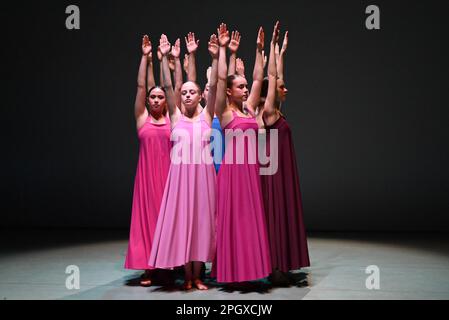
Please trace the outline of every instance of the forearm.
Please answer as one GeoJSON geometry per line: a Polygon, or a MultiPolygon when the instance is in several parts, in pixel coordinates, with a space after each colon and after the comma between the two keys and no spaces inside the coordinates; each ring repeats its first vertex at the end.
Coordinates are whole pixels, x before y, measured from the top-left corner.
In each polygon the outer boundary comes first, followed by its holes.
{"type": "Polygon", "coordinates": [[[164,84],[163,74],[162,61],[160,61],[160,85],[161,87],[165,87],[164,84]]]}
{"type": "Polygon", "coordinates": [[[284,53],[280,53],[278,58],[277,61],[277,77],[280,79],[284,79],[284,53]]]}
{"type": "Polygon", "coordinates": [[[137,85],[140,89],[141,88],[145,89],[146,73],[147,69],[148,58],[146,55],[142,55],[141,62],[139,68],[137,81],[137,85]]]}
{"type": "Polygon", "coordinates": [[[136,119],[145,113],[146,107],[145,109],[146,89],[145,82],[147,63],[147,58],[144,54],[141,59],[141,61],[138,72],[137,83],[137,90],[134,109],[136,119]]]}
{"type": "Polygon", "coordinates": [[[163,86],[166,92],[166,97],[170,115],[174,114],[176,106],[173,90],[171,77],[168,60],[167,56],[163,56],[162,61],[162,78],[163,86]]]}
{"type": "Polygon", "coordinates": [[[276,93],[277,75],[277,71],[276,56],[274,51],[276,46],[272,42],[270,49],[270,53],[268,69],[268,76],[269,82],[267,95],[264,106],[264,112],[268,115],[272,115],[275,111],[274,105],[275,103],[276,93]]]}
{"type": "Polygon", "coordinates": [[[251,112],[255,113],[259,103],[263,79],[263,55],[261,50],[257,49],[256,52],[256,59],[253,72],[253,81],[250,95],[247,101],[246,106],[251,112]]]}
{"type": "Polygon", "coordinates": [[[147,67],[147,91],[151,88],[152,88],[156,85],[155,83],[153,63],[151,58],[149,57],[146,59],[148,60],[147,67]]]}
{"type": "Polygon", "coordinates": [[[188,63],[188,73],[187,75],[188,81],[196,82],[197,77],[196,70],[196,63],[195,52],[193,52],[189,54],[188,63]]]}
{"type": "Polygon", "coordinates": [[[218,64],[218,78],[217,89],[215,109],[215,113],[221,117],[226,107],[226,87],[227,75],[226,52],[226,47],[220,47],[220,50],[218,64]]]}
{"type": "Polygon", "coordinates": [[[263,60],[264,58],[261,50],[257,49],[256,50],[256,55],[254,67],[253,72],[253,81],[263,81],[263,60]]]}
{"type": "Polygon", "coordinates": [[[181,63],[179,58],[175,58],[175,87],[174,94],[175,92],[176,105],[179,107],[181,107],[181,89],[183,82],[182,72],[182,68],[181,63]]]}
{"type": "Polygon", "coordinates": [[[236,61],[237,57],[235,52],[232,52],[229,59],[228,75],[232,75],[236,74],[236,61]]]}
{"type": "Polygon", "coordinates": [[[214,58],[212,62],[211,73],[209,84],[207,111],[209,112],[211,119],[213,119],[215,111],[216,97],[217,90],[218,74],[218,59],[214,58]]]}

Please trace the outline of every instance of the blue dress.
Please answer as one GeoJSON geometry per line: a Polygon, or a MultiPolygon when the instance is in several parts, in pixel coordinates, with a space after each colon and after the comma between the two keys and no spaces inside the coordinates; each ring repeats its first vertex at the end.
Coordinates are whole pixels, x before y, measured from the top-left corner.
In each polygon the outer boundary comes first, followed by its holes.
{"type": "MultiPolygon", "coordinates": [[[[216,173],[218,173],[221,164],[221,160],[222,160],[225,152],[225,139],[223,131],[221,128],[219,120],[216,116],[215,118],[214,116],[212,124],[212,129],[218,130],[220,133],[221,137],[221,141],[222,159],[216,159],[215,160],[214,151],[212,151],[212,156],[213,156],[216,173]]],[[[211,148],[213,145],[213,150],[215,150],[219,148],[220,148],[219,141],[215,142],[214,143],[214,138],[212,134],[211,139],[211,148]]]]}

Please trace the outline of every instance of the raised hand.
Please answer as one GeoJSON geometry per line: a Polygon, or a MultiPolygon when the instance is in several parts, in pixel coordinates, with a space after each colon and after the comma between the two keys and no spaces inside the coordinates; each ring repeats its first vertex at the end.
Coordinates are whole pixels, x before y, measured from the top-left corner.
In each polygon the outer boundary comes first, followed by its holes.
{"type": "Polygon", "coordinates": [[[152,50],[152,46],[149,37],[146,35],[144,35],[142,39],[142,51],[143,55],[147,55],[151,54],[152,50]]]}
{"type": "Polygon", "coordinates": [[[210,39],[208,45],[208,49],[210,54],[213,59],[217,59],[219,54],[219,45],[217,36],[214,34],[213,33],[210,37],[210,39]]]}
{"type": "Polygon", "coordinates": [[[233,31],[231,36],[231,40],[228,46],[229,50],[230,48],[231,53],[236,53],[239,47],[241,38],[240,33],[237,31],[233,31]]]}
{"type": "Polygon", "coordinates": [[[280,52],[280,53],[284,55],[287,49],[288,45],[288,31],[286,31],[283,42],[282,48],[280,52]]]}
{"type": "Polygon", "coordinates": [[[229,32],[227,29],[226,23],[225,25],[223,22],[217,30],[218,35],[219,43],[220,46],[225,47],[227,46],[230,40],[229,32]]]}
{"type": "Polygon", "coordinates": [[[197,51],[199,44],[199,40],[195,40],[195,34],[191,32],[189,32],[189,34],[185,38],[187,50],[188,50],[189,54],[197,51]]]}
{"type": "Polygon", "coordinates": [[[180,39],[178,38],[175,42],[175,43],[172,47],[171,52],[171,56],[176,59],[180,57],[181,48],[180,47],[180,39]]]}
{"type": "Polygon", "coordinates": [[[258,32],[257,43],[257,47],[259,51],[262,51],[264,49],[264,45],[265,37],[264,31],[262,27],[260,27],[258,32]]]}
{"type": "Polygon", "coordinates": [[[236,63],[236,73],[241,76],[245,77],[245,68],[243,60],[239,58],[237,58],[236,63]]]}
{"type": "Polygon", "coordinates": [[[279,39],[280,25],[279,21],[277,21],[274,27],[271,41],[273,45],[276,45],[278,43],[279,39]]]}
{"type": "Polygon", "coordinates": [[[160,43],[159,48],[162,56],[165,56],[169,54],[171,47],[171,45],[167,38],[168,37],[164,34],[162,34],[160,39],[160,43]]]}

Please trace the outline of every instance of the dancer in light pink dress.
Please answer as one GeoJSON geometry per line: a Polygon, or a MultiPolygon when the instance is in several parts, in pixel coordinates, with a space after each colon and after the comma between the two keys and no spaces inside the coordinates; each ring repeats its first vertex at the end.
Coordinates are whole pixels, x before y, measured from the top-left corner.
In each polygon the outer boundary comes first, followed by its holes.
{"type": "Polygon", "coordinates": [[[135,179],[132,206],[132,213],[128,248],[125,263],[125,269],[146,270],[140,285],[151,285],[151,267],[148,262],[163,193],[169,168],[171,143],[170,138],[170,123],[167,115],[165,91],[161,88],[152,86],[147,95],[146,91],[145,80],[147,65],[151,59],[151,44],[147,36],[144,36],[142,46],[142,55],[138,78],[138,86],[135,104],[135,115],[137,126],[137,132],[139,140],[139,157],[135,179]],[[147,103],[149,110],[145,107],[147,103]]]}
{"type": "MultiPolygon", "coordinates": [[[[215,252],[215,198],[216,176],[209,146],[211,125],[214,114],[217,79],[218,57],[218,41],[215,35],[211,36],[209,44],[209,51],[213,60],[207,108],[202,109],[199,103],[201,99],[201,90],[197,84],[190,81],[183,84],[181,90],[182,108],[177,108],[171,82],[167,56],[171,46],[166,36],[162,34],[160,42],[160,50],[163,56],[162,61],[163,76],[166,90],[171,123],[173,144],[170,169],[161,206],[149,263],[158,268],[171,268],[184,265],[185,271],[184,289],[189,290],[194,286],[201,290],[209,289],[202,282],[200,278],[202,262],[212,262],[215,252]]],[[[187,44],[197,46],[198,42],[192,41],[187,44]]]]}

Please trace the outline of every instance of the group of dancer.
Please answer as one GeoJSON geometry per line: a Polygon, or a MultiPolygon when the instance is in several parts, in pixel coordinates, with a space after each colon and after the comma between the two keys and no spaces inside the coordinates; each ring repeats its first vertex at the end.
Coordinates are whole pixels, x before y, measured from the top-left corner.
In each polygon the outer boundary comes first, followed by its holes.
{"type": "Polygon", "coordinates": [[[207,73],[208,80],[203,93],[196,81],[195,55],[199,44],[192,32],[185,39],[188,53],[181,64],[180,38],[172,46],[165,35],[161,36],[157,52],[161,67],[160,86],[156,86],[153,71],[152,46],[148,37],[144,36],[142,42],[142,56],[139,69],[135,113],[139,143],[139,157],[135,179],[129,244],[124,268],[145,271],[140,285],[151,285],[155,269],[172,269],[183,266],[185,272],[184,289],[208,289],[202,279],[203,263],[212,263],[211,276],[219,283],[243,283],[268,277],[273,283],[286,281],[288,272],[310,265],[303,217],[300,187],[291,130],[280,109],[287,93],[283,77],[284,57],[288,43],[288,32],[279,48],[279,22],[273,29],[268,61],[268,76],[264,78],[265,63],[264,50],[264,32],[262,28],[258,30],[255,62],[251,90],[245,77],[243,60],[236,59],[241,37],[238,31],[230,33],[223,23],[207,42],[212,64],[207,73]],[[273,175],[260,175],[261,164],[249,161],[251,150],[257,150],[257,140],[245,139],[244,151],[236,150],[238,144],[229,142],[227,132],[233,132],[230,140],[249,133],[260,135],[263,130],[267,145],[278,143],[278,168],[273,175]],[[199,149],[214,152],[215,164],[207,161],[173,162],[174,155],[192,159],[198,156],[199,149]],[[223,139],[213,138],[211,127],[220,130],[223,139]],[[270,130],[277,130],[277,141],[270,141],[270,130]],[[199,145],[192,142],[198,135],[206,136],[199,145]],[[178,149],[177,144],[185,141],[186,134],[190,142],[178,149]],[[236,161],[239,152],[243,152],[243,161],[236,161]],[[183,68],[187,75],[187,81],[183,83],[183,68]],[[230,51],[229,66],[227,62],[227,50],[230,51]]]}

